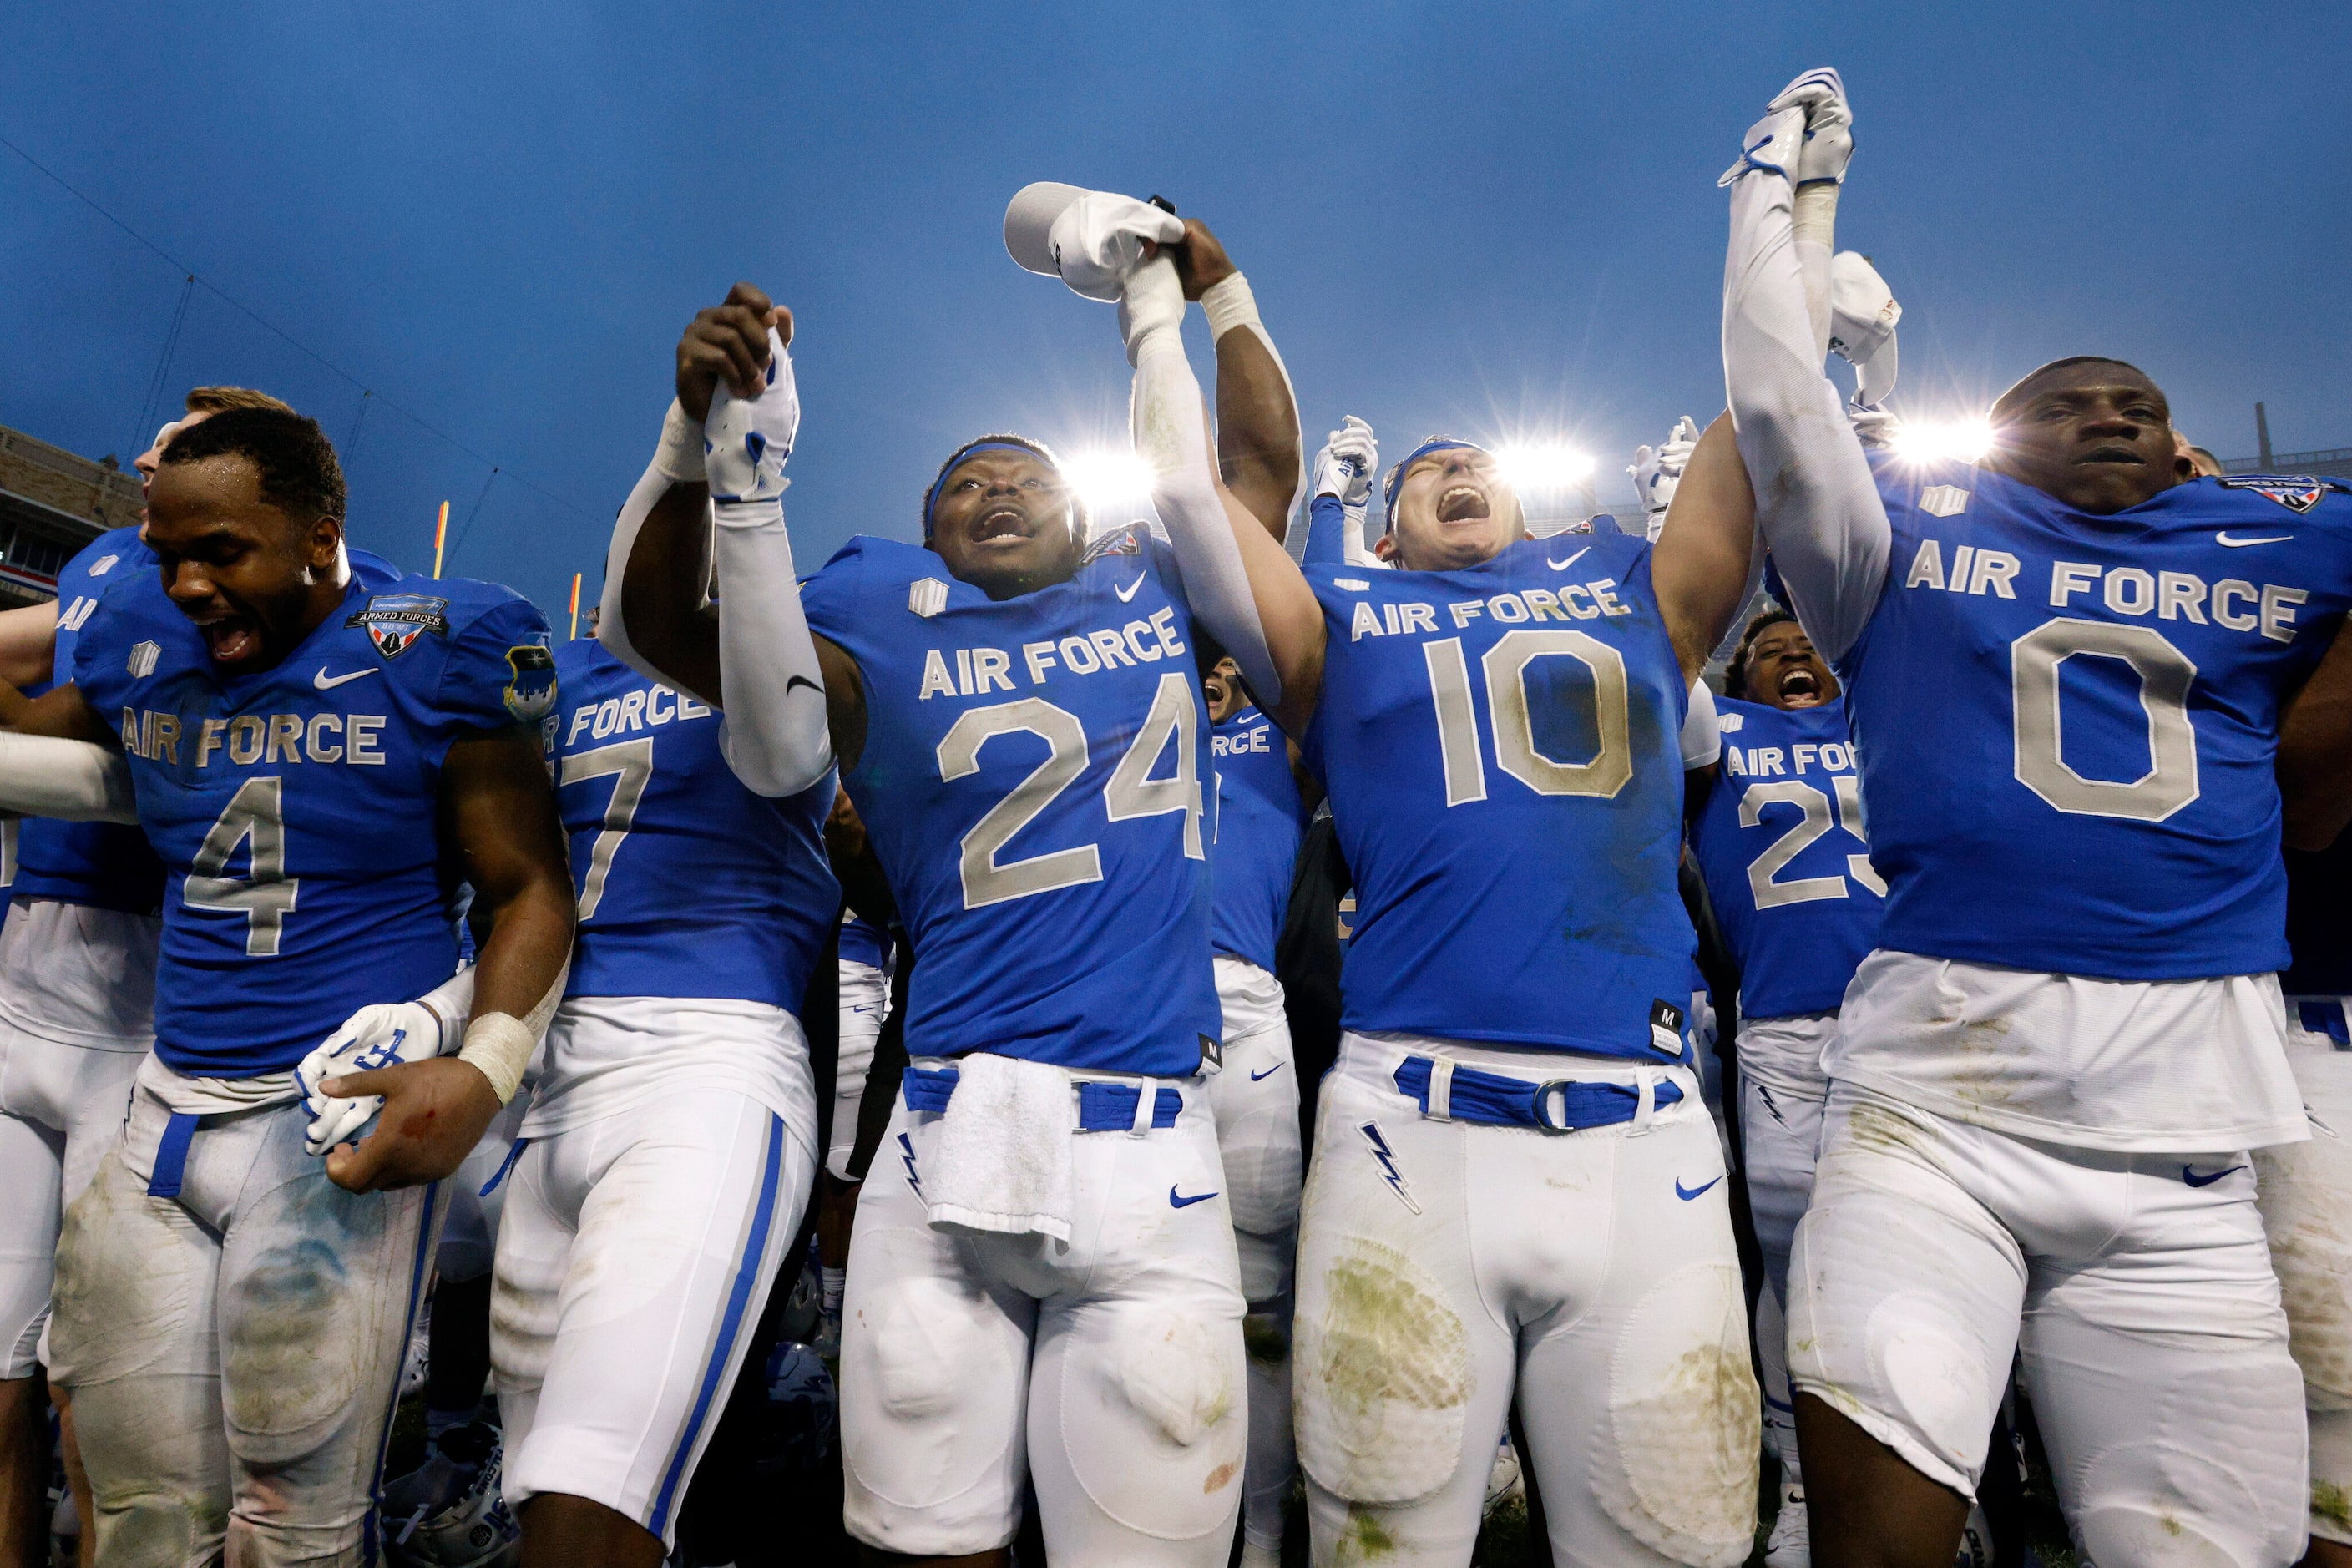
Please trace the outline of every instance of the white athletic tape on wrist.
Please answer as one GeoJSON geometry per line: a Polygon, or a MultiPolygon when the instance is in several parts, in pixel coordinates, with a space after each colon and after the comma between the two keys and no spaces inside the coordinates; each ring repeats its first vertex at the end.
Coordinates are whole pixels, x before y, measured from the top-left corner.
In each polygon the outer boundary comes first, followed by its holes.
{"type": "Polygon", "coordinates": [[[691,420],[674,398],[667,412],[660,441],[652,466],[676,482],[703,482],[706,478],[704,430],[701,422],[691,420]]]}
{"type": "Polygon", "coordinates": [[[1201,302],[1210,326],[1213,342],[1236,327],[1262,325],[1252,290],[1244,274],[1237,271],[1202,291],[1201,302]]]}
{"type": "Polygon", "coordinates": [[[490,1083],[502,1107],[511,1101],[540,1036],[520,1020],[503,1013],[490,1013],[473,1019],[466,1031],[465,1043],[457,1057],[479,1069],[490,1083]]]}

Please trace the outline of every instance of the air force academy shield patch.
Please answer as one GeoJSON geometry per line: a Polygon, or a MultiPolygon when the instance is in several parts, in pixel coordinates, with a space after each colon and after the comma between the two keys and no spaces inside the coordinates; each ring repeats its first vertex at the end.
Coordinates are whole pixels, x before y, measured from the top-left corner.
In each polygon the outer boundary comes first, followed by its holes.
{"type": "Polygon", "coordinates": [[[519,723],[537,722],[552,710],[557,697],[557,668],[551,650],[535,643],[510,647],[506,655],[513,677],[502,694],[505,707],[519,723]]]}
{"type": "Polygon", "coordinates": [[[364,628],[380,655],[389,661],[406,650],[425,631],[444,637],[447,636],[446,598],[404,594],[373,596],[347,620],[346,626],[364,628]]]}

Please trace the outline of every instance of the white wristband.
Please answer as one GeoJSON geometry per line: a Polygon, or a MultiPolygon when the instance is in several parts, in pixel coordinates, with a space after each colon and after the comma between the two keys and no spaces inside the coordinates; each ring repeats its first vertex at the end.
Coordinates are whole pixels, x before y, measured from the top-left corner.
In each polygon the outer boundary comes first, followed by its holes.
{"type": "Polygon", "coordinates": [[[490,1013],[474,1018],[466,1032],[465,1043],[457,1057],[479,1069],[489,1081],[502,1107],[511,1100],[538,1041],[538,1035],[520,1020],[503,1013],[490,1013]]]}
{"type": "Polygon", "coordinates": [[[676,483],[703,482],[706,478],[703,426],[688,418],[674,398],[666,415],[660,443],[652,466],[676,483]]]}
{"type": "Polygon", "coordinates": [[[1210,326],[1213,342],[1237,327],[1262,325],[1250,285],[1243,273],[1236,271],[1203,291],[1200,300],[1210,326]]]}

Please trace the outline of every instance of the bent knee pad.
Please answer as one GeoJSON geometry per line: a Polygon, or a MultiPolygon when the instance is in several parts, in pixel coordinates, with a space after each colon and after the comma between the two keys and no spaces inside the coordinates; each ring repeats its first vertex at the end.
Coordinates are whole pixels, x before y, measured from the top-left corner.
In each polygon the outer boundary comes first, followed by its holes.
{"type": "Polygon", "coordinates": [[[1140,1533],[1164,1540],[1196,1540],[1229,1520],[1237,1504],[1247,1445],[1245,1365],[1237,1325],[1157,1306],[1121,1312],[1118,1329],[1082,1356],[1066,1349],[1060,1392],[1059,1426],[1071,1471],[1092,1500],[1110,1518],[1140,1533]]]}
{"type": "Polygon", "coordinates": [[[1754,1542],[1761,1400],[1749,1362],[1744,1296],[1737,1269],[1716,1264],[1691,1264],[1668,1274],[1650,1287],[1628,1320],[1610,1360],[1608,1422],[1594,1431],[1589,1468],[1600,1500],[1612,1518],[1638,1539],[1676,1561],[1702,1568],[1731,1568],[1747,1558],[1754,1542]]]}
{"type": "Polygon", "coordinates": [[[1299,1214],[1304,1167],[1295,1099],[1284,1106],[1256,1106],[1220,1130],[1220,1153],[1227,1182],[1229,1211],[1235,1229],[1264,1235],[1287,1231],[1296,1225],[1299,1214]]]}
{"type": "Polygon", "coordinates": [[[238,1222],[240,1232],[269,1237],[222,1280],[222,1403],[232,1448],[247,1464],[275,1468],[302,1458],[353,1423],[372,1429],[382,1411],[362,1408],[392,1398],[397,1363],[407,1332],[412,1285],[408,1270],[388,1270],[388,1230],[412,1217],[400,1194],[352,1194],[331,1184],[321,1173],[276,1190],[238,1222]]]}
{"type": "Polygon", "coordinates": [[[179,1357],[198,1363],[169,1370],[209,1375],[215,1370],[209,1287],[214,1244],[177,1202],[147,1196],[145,1186],[115,1153],[109,1153],[83,1194],[65,1212],[56,1261],[54,1304],[48,1331],[51,1380],[75,1389],[135,1375],[179,1357]]]}
{"type": "Polygon", "coordinates": [[[1349,1502],[1393,1505],[1434,1494],[1450,1481],[1461,1458],[1468,1404],[1475,1385],[1467,1329],[1433,1276],[1402,1252],[1370,1240],[1350,1237],[1333,1249],[1328,1264],[1302,1280],[1294,1323],[1295,1429],[1300,1461],[1319,1486],[1349,1502]]]}
{"type": "MultiPolygon", "coordinates": [[[[848,1304],[841,1359],[843,1458],[865,1489],[898,1508],[929,1508],[962,1495],[1000,1467],[1007,1433],[1017,1435],[1026,1370],[1016,1352],[1022,1337],[998,1319],[992,1302],[955,1279],[877,1264],[884,1286],[848,1304]]],[[[931,1238],[912,1231],[883,1229],[859,1236],[857,1245],[877,1254],[898,1250],[929,1252],[931,1238]]]]}

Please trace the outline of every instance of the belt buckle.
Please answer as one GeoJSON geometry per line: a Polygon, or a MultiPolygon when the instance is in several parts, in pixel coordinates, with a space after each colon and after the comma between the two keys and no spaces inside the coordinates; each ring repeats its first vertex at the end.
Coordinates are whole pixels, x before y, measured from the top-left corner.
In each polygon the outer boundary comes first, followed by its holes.
{"type": "Polygon", "coordinates": [[[1577,1130],[1567,1123],[1568,1095],[1573,1080],[1555,1079],[1543,1082],[1536,1087],[1533,1109],[1536,1127],[1549,1133],[1562,1133],[1577,1130]],[[1547,1101],[1555,1089],[1559,1092],[1562,1119],[1555,1123],[1547,1117],[1547,1101]]]}

